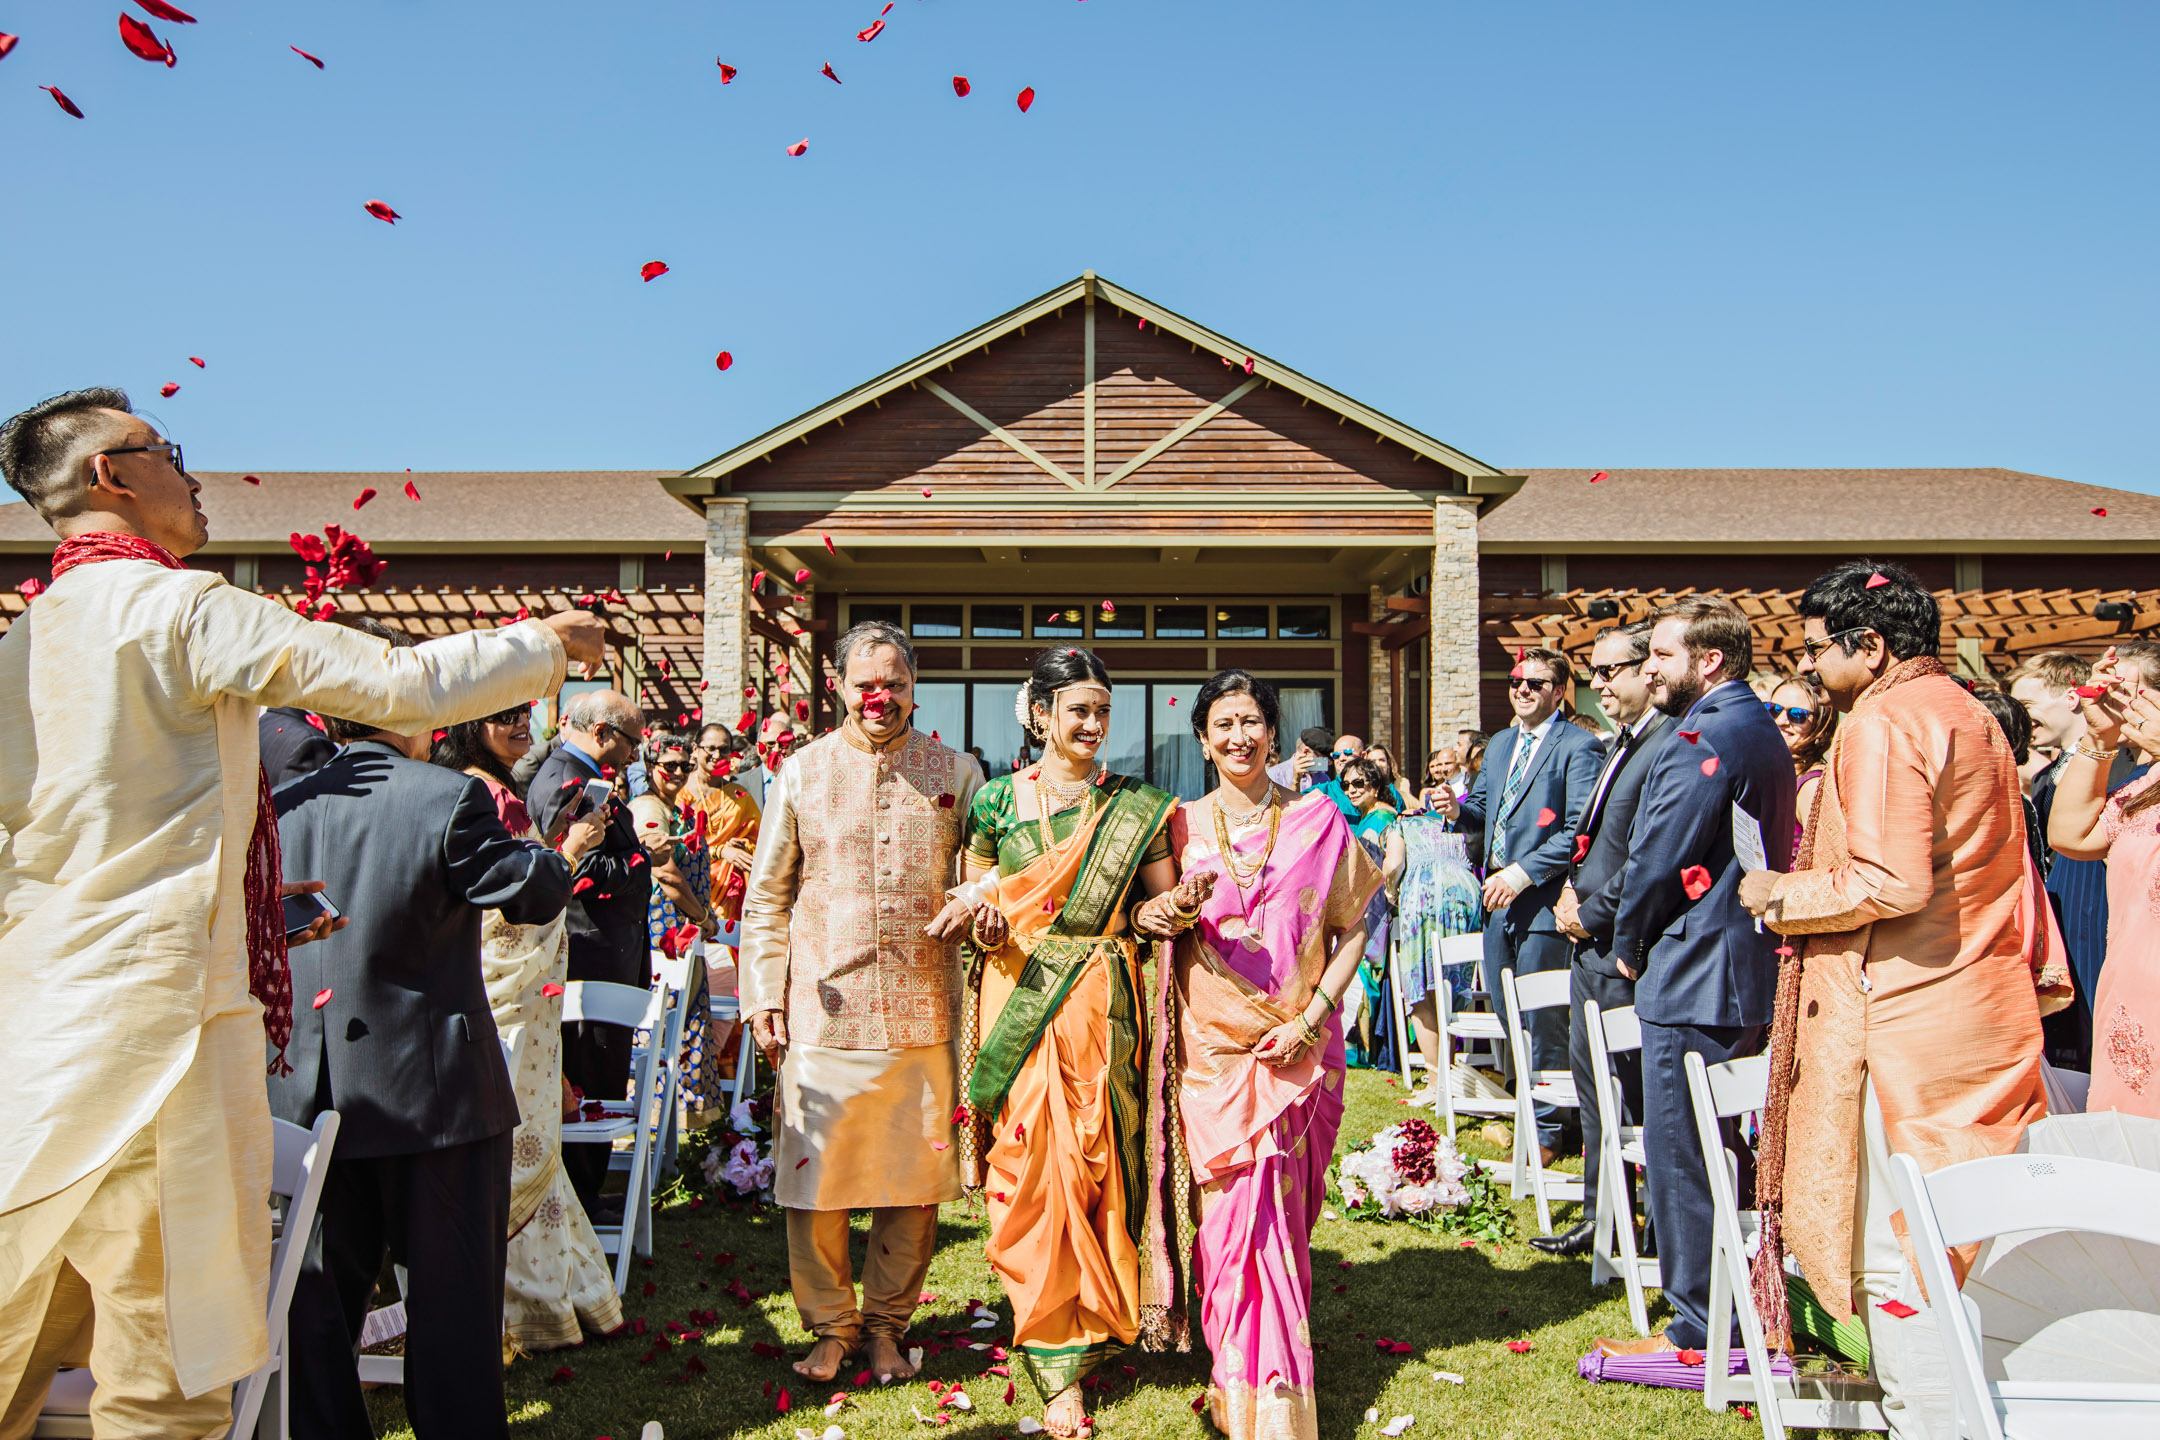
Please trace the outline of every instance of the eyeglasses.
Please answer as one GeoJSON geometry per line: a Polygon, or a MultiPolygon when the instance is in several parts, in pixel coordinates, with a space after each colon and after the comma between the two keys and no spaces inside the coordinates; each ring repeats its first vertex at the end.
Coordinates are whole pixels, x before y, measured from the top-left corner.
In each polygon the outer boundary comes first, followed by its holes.
{"type": "Polygon", "coordinates": [[[1591,667],[1591,675],[1595,681],[1608,682],[1620,672],[1639,668],[1645,662],[1640,660],[1603,665],[1595,665],[1591,667]]]}
{"type": "Polygon", "coordinates": [[[157,444],[115,448],[95,453],[99,455],[110,456],[134,453],[152,453],[162,451],[169,452],[169,460],[175,471],[185,476],[187,472],[185,466],[182,446],[175,442],[165,442],[157,444]]]}
{"type": "Polygon", "coordinates": [[[1510,677],[1509,684],[1510,690],[1522,689],[1535,693],[1553,685],[1554,681],[1542,678],[1523,676],[1510,677]]]}
{"type": "Polygon", "coordinates": [[[1845,640],[1847,637],[1872,633],[1872,627],[1852,627],[1846,630],[1825,636],[1819,640],[1803,640],[1803,645],[1810,658],[1819,658],[1831,645],[1845,640]]]}
{"type": "Polygon", "coordinates": [[[632,733],[610,723],[603,722],[594,727],[595,733],[611,731],[633,745],[643,740],[643,731],[632,733]]]}
{"type": "Polygon", "coordinates": [[[483,723],[505,726],[511,726],[522,720],[530,720],[530,706],[520,705],[483,717],[483,723]]]}
{"type": "Polygon", "coordinates": [[[662,762],[651,767],[654,771],[675,775],[687,775],[691,767],[688,762],[662,762]]]}
{"type": "Polygon", "coordinates": [[[1771,702],[1764,702],[1764,708],[1771,719],[1775,722],[1783,718],[1794,724],[1807,724],[1815,713],[1811,708],[1800,706],[1782,706],[1771,702]]]}

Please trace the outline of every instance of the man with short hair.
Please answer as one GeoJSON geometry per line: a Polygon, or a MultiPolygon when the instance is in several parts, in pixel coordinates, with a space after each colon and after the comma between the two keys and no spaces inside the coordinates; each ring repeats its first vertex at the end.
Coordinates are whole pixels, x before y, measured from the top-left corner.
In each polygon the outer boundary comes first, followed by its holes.
{"type": "Polygon", "coordinates": [[[1269,769],[1269,775],[1276,783],[1301,794],[1316,787],[1329,772],[1332,734],[1323,727],[1307,727],[1300,733],[1295,751],[1291,756],[1269,769]]]}
{"type": "Polygon", "coordinates": [[[221,1437],[230,1426],[230,1385],[265,1363],[272,1139],[263,1068],[265,1034],[282,1043],[291,1014],[274,821],[258,760],[258,707],[298,705],[411,732],[481,717],[553,689],[569,661],[601,661],[605,630],[582,611],[456,634],[399,652],[182,565],[210,531],[178,447],[132,411],[124,391],[96,388],[54,397],[0,425],[0,473],[60,537],[52,584],[0,639],[0,987],[18,1018],[7,1039],[11,1093],[0,1113],[0,1434],[26,1433],[59,1365],[88,1363],[97,1383],[90,1421],[99,1436],[221,1437]]]}
{"type": "Polygon", "coordinates": [[[1651,1219],[1656,1232],[1663,1293],[1675,1312],[1663,1335],[1596,1342],[1608,1354],[1703,1348],[1706,1341],[1713,1214],[1703,1152],[1693,1117],[1683,1060],[1692,1052],[1711,1065],[1756,1053],[1773,1010],[1777,940],[1759,930],[1740,905],[1739,831],[1756,831],[1769,866],[1781,870],[1790,862],[1797,788],[1789,751],[1746,679],[1752,665],[1752,637],[1746,616],[1721,596],[1691,596],[1656,612],[1644,669],[1649,702],[1677,722],[1645,774],[1615,892],[1608,954],[1621,975],[1635,982],[1635,1005],[1642,1032],[1643,1130],[1651,1219]]]}
{"type": "MultiPolygon", "coordinates": [[[[2050,1061],[2062,1069],[2091,1070],[2092,1000],[2106,955],[2109,910],[2106,861],[2071,858],[2044,848],[2045,884],[2061,933],[2077,993],[2072,1004],[2046,1017],[2043,1025],[2050,1061]]],[[[2088,723],[2074,690],[2091,679],[2092,662],[2071,652],[2058,650],[2034,653],[2004,677],[2011,696],[2024,706],[2033,723],[2032,745],[2060,752],[2032,781],[2030,794],[2042,839],[2047,833],[2058,783],[2075,747],[2086,739],[2088,723]]],[[[2111,793],[2139,774],[2132,756],[2122,750],[2111,761],[2107,783],[2111,793]]]]}
{"type": "Polygon", "coordinates": [[[1866,1328],[1889,1429],[1898,1437],[1949,1436],[1946,1361],[1927,1304],[1957,1304],[1956,1297],[1923,1296],[1908,1269],[1893,1220],[1900,1207],[1888,1171],[1891,1153],[1910,1154],[1924,1171],[2014,1151],[2026,1125],[2045,1114],[2039,1005],[2063,998],[2049,965],[2046,914],[2028,858],[2015,764],[2001,729],[1937,659],[1941,618],[1934,596],[1902,567],[1859,561],[1836,566],[1812,583],[1800,601],[1809,668],[1843,716],[1801,863],[1788,874],[1750,873],[1740,887],[1740,902],[1779,935],[1802,937],[1782,979],[1757,1199],[1765,1218],[1760,1274],[1783,1283],[1782,1250],[1789,1246],[1820,1304],[1838,1321],[1858,1316],[1866,1328]],[[1895,1301],[1922,1309],[1887,1320],[1879,1307],[1895,1301]]]}
{"type": "MultiPolygon", "coordinates": [[[[1342,784],[1342,773],[1345,766],[1363,755],[1366,747],[1361,737],[1351,734],[1345,734],[1334,738],[1327,755],[1325,778],[1311,788],[1327,795],[1347,819],[1355,823],[1364,813],[1345,795],[1342,784]]],[[[1316,768],[1312,773],[1323,773],[1316,768]]]]}
{"type": "MultiPolygon", "coordinates": [[[[314,1000],[296,1011],[288,1072],[269,1079],[272,1113],[304,1128],[329,1109],[343,1117],[289,1316],[289,1384],[294,1431],[304,1436],[367,1435],[370,1421],[352,1356],[386,1256],[405,1268],[406,1354],[402,1394],[419,1437],[508,1436],[500,1358],[511,1191],[511,1141],[520,1116],[481,970],[481,913],[497,909],[509,925],[552,921],[569,899],[570,866],[561,854],[510,835],[483,780],[427,762],[431,737],[328,716],[328,735],[343,747],[330,763],[275,793],[281,845],[289,866],[319,877],[351,921],[345,930],[295,955],[294,989],[314,1000]]],[[[388,647],[409,648],[412,638],[367,616],[332,619],[388,647]]]]}
{"type": "Polygon", "coordinates": [[[771,782],[743,918],[740,1000],[755,1040],[779,1076],[773,1119],[777,1201],[786,1208],[791,1282],[799,1316],[818,1342],[795,1370],[815,1383],[829,1383],[867,1335],[869,1369],[884,1379],[914,1375],[903,1342],[935,1249],[938,1205],[962,1194],[955,1137],[962,974],[954,942],[968,928],[971,907],[946,895],[956,881],[966,815],[983,775],[971,760],[913,728],[915,661],[910,641],[896,626],[868,621],[842,635],[833,654],[846,717],[840,728],[793,750],[771,782]],[[860,1305],[849,1260],[849,1211],[872,1210],[860,1305]]]}
{"type": "MultiPolygon", "coordinates": [[[[1530,1237],[1534,1249],[1570,1257],[1587,1253],[1593,1243],[1602,1165],[1602,1120],[1597,1108],[1592,1057],[1583,1006],[1592,999],[1607,1013],[1635,1004],[1635,983],[1619,969],[1610,950],[1632,823],[1654,758],[1669,741],[1674,719],[1651,705],[1646,673],[1652,623],[1640,621],[1601,631],[1591,650],[1591,682],[1607,718],[1620,728],[1610,741],[1603,767],[1575,835],[1572,870],[1554,910],[1557,928],[1576,942],[1571,969],[1568,1052],[1578,1094],[1583,1142],[1584,1209],[1576,1226],[1562,1235],[1530,1237]]],[[[1641,1053],[1629,1050],[1614,1056],[1624,1120],[1632,1124],[1642,1114],[1641,1053]]],[[[1624,1188],[1632,1182],[1625,1172],[1617,1179],[1624,1188]]]]}
{"type": "MultiPolygon", "coordinates": [[[[570,981],[605,981],[644,989],[652,983],[648,907],[654,877],[626,806],[612,795],[605,805],[607,828],[602,842],[577,860],[567,918],[570,981]]],[[[576,694],[564,707],[560,743],[535,774],[527,794],[527,806],[541,836],[555,835],[563,808],[575,802],[589,780],[614,781],[636,755],[644,733],[643,714],[627,696],[611,689],[576,694]]],[[[628,1094],[632,1030],[592,1020],[563,1026],[564,1078],[587,1098],[616,1100],[628,1094]]],[[[579,1199],[596,1222],[608,1223],[599,1206],[610,1159],[608,1146],[564,1145],[561,1163],[579,1199]]]]}
{"type": "MultiPolygon", "coordinates": [[[[1496,1011],[1501,1009],[1500,972],[1505,967],[1520,975],[1569,967],[1572,945],[1559,930],[1553,913],[1572,859],[1573,837],[1597,778],[1602,752],[1599,741],[1559,717],[1574,675],[1566,656],[1550,649],[1526,649],[1510,672],[1509,699],[1515,722],[1491,741],[1475,784],[1459,802],[1448,791],[1436,795],[1434,809],[1445,819],[1483,828],[1486,877],[1483,982],[1496,1011]]],[[[1566,1066],[1568,1027],[1565,1017],[1548,1008],[1524,1016],[1535,1070],[1559,1070],[1566,1066]]],[[[1546,1164],[1556,1155],[1567,1123],[1558,1106],[1538,1105],[1536,1142],[1544,1147],[1546,1164]]]]}
{"type": "Polygon", "coordinates": [[[327,736],[320,719],[300,707],[283,706],[264,709],[258,723],[260,762],[272,789],[320,768],[336,755],[337,747],[327,736]]]}

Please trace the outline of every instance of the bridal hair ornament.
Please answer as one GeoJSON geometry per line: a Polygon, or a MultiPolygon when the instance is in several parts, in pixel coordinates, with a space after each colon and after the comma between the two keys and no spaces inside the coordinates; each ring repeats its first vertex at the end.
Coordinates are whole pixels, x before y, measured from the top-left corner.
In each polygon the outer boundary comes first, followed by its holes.
{"type": "MultiPolygon", "coordinates": [[[[1016,693],[1014,709],[1017,722],[1025,735],[1039,742],[1047,740],[1046,731],[1034,720],[1029,692],[1030,682],[1022,682],[1016,693]]],[[[1083,688],[1108,691],[1108,687],[1091,678],[1083,678],[1068,683],[1052,693],[1047,709],[1054,712],[1059,696],[1072,689],[1083,688]]]]}

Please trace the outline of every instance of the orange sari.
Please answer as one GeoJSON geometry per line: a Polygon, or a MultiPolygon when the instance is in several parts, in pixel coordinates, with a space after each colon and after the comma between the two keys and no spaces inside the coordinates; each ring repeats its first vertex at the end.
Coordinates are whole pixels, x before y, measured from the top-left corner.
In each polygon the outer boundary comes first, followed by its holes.
{"type": "Polygon", "coordinates": [[[715,787],[701,781],[682,793],[705,819],[705,839],[712,852],[711,902],[729,922],[739,922],[747,876],[721,859],[721,848],[731,841],[739,840],[755,849],[761,816],[759,807],[746,789],[730,781],[715,787]]]}
{"type": "Polygon", "coordinates": [[[988,1256],[1014,1305],[1016,1358],[1045,1400],[1079,1382],[1138,1338],[1141,1316],[1140,1243],[1147,1175],[1143,1128],[1140,952],[1127,931],[1122,901],[1177,802],[1154,788],[1116,777],[1085,805],[1041,821],[1017,821],[1011,777],[999,777],[978,795],[972,818],[981,823],[970,848],[980,861],[995,853],[1001,874],[995,901],[1009,923],[1006,943],[984,955],[976,988],[968,1104],[988,1125],[977,1129],[979,1163],[970,1179],[986,1191],[991,1229],[988,1256]]]}

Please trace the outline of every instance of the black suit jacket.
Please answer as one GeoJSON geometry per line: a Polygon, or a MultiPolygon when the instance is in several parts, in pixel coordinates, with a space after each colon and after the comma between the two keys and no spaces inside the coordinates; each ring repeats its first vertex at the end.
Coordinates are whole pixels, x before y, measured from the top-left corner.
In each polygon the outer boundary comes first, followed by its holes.
{"type": "Polygon", "coordinates": [[[569,867],[559,854],[511,837],[484,782],[455,771],[408,759],[379,741],[349,745],[327,765],[275,792],[285,873],[325,881],[325,892],[351,919],[344,931],[292,951],[293,1032],[286,1056],[292,1071],[269,1079],[272,1110],[281,1118],[306,1127],[324,1108],[340,1110],[339,1157],[358,1158],[425,1152],[479,1140],[516,1128],[519,1111],[484,987],[480,958],[481,911],[493,908],[518,925],[544,922],[563,911],[570,889],[569,867]]]}
{"type": "Polygon", "coordinates": [[[1600,974],[1621,978],[1609,955],[1620,894],[1620,883],[1629,851],[1630,830],[1653,759],[1670,738],[1675,723],[1671,717],[1656,711],[1639,736],[1620,735],[1618,742],[1626,747],[1614,763],[1618,767],[1600,796],[1595,792],[1576,841],[1584,856],[1575,866],[1572,882],[1579,906],[1579,922],[1592,938],[1580,944],[1576,960],[1600,974]]]}
{"type": "Polygon", "coordinates": [[[1473,858],[1489,869],[1494,834],[1506,834],[1509,844],[1508,862],[1521,865],[1530,882],[1505,913],[1505,925],[1515,933],[1556,930],[1552,907],[1558,898],[1570,865],[1574,831],[1589,800],[1599,770],[1602,751],[1595,738],[1557,714],[1544,741],[1531,757],[1514,807],[1502,814],[1506,776],[1523,731],[1512,725],[1493,737],[1477,780],[1459,807],[1467,824],[1482,827],[1484,850],[1473,858]]]}
{"type": "MultiPolygon", "coordinates": [[[[645,988],[651,983],[648,910],[652,881],[648,857],[639,842],[625,806],[611,800],[608,830],[602,843],[584,856],[575,869],[575,881],[592,880],[591,886],[575,886],[568,910],[569,978],[610,982],[645,988]]],[[[536,771],[527,791],[527,807],[540,833],[547,835],[574,791],[593,775],[590,769],[565,746],[559,746],[536,771]]]]}
{"type": "Polygon", "coordinates": [[[261,764],[273,789],[316,770],[329,762],[337,753],[337,746],[311,722],[307,711],[293,707],[277,707],[266,710],[259,718],[259,747],[261,764]]]}

